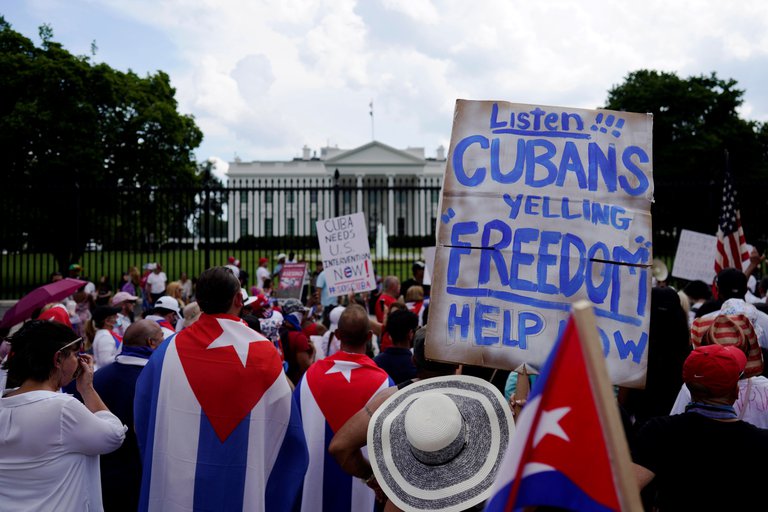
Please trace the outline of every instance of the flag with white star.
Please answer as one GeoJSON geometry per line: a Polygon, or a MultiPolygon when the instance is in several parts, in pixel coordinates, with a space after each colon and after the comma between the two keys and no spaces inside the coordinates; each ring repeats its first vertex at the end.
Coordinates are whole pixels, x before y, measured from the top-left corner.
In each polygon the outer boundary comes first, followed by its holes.
{"type": "Polygon", "coordinates": [[[185,510],[226,510],[291,511],[299,498],[302,480],[308,461],[298,408],[284,374],[280,357],[271,341],[250,328],[239,318],[225,314],[209,315],[204,313],[193,325],[170,337],[156,349],[137,381],[134,405],[136,433],[143,464],[143,471],[139,511],[185,510]]]}
{"type": "Polygon", "coordinates": [[[385,371],[380,368],[366,355],[339,351],[333,355],[313,363],[302,378],[294,392],[300,407],[303,428],[309,454],[309,465],[304,481],[301,512],[342,512],[373,511],[375,498],[374,493],[362,480],[354,478],[345,472],[328,452],[328,448],[334,435],[353,415],[359,411],[380,391],[394,384],[385,371]]]}
{"type": "MultiPolygon", "coordinates": [[[[570,510],[602,512],[622,510],[622,500],[617,481],[616,461],[620,457],[608,441],[606,422],[605,401],[598,397],[592,384],[583,342],[572,316],[550,354],[516,423],[516,430],[494,484],[492,497],[487,501],[486,512],[516,511],[530,507],[547,506],[570,510]]],[[[613,398],[606,372],[602,397],[613,398]]],[[[628,467],[630,462],[628,449],[625,445],[622,462],[628,467]]],[[[601,364],[601,348],[595,348],[597,362],[601,364]]],[[[595,345],[600,346],[593,323],[595,345]]],[[[606,407],[615,407],[611,402],[606,407]]],[[[615,418],[618,423],[618,409],[615,418]]],[[[636,497],[639,505],[639,493],[636,497]]]]}
{"type": "Polygon", "coordinates": [[[726,268],[733,268],[742,269],[742,263],[749,259],[749,251],[741,223],[736,191],[729,168],[726,168],[724,180],[723,195],[717,233],[717,247],[714,266],[716,274],[726,268]]]}

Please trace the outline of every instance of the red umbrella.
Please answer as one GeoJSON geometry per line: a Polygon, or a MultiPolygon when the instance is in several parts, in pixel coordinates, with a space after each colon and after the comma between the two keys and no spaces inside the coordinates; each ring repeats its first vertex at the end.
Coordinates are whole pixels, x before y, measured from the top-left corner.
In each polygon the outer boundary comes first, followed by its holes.
{"type": "Polygon", "coordinates": [[[58,301],[68,296],[86,284],[86,281],[70,278],[66,278],[61,280],[41,286],[32,291],[23,297],[10,309],[5,314],[0,322],[0,328],[8,328],[29,318],[35,310],[49,303],[58,301]]]}

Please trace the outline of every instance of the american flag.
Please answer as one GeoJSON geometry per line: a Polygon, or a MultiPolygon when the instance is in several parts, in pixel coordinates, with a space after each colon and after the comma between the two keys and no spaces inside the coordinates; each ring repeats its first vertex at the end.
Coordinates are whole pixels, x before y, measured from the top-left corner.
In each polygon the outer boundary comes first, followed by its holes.
{"type": "Polygon", "coordinates": [[[726,268],[732,268],[742,269],[742,262],[749,260],[749,253],[741,223],[736,194],[736,190],[728,167],[726,167],[721,213],[719,219],[717,234],[717,248],[714,266],[716,274],[726,268]]]}

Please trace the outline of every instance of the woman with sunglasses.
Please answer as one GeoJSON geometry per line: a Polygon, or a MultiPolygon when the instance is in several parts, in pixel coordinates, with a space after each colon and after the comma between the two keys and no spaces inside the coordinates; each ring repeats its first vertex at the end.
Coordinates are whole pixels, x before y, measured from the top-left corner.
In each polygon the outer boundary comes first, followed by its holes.
{"type": "Polygon", "coordinates": [[[93,387],[93,361],[91,356],[81,354],[83,342],[69,328],[55,322],[36,321],[28,323],[10,339],[11,351],[4,367],[8,372],[8,385],[19,387],[7,390],[0,400],[0,501],[2,510],[102,510],[98,455],[115,451],[124,441],[126,427],[107,408],[93,387]],[[67,394],[61,393],[59,389],[76,379],[77,391],[82,395],[84,404],[67,394]]]}

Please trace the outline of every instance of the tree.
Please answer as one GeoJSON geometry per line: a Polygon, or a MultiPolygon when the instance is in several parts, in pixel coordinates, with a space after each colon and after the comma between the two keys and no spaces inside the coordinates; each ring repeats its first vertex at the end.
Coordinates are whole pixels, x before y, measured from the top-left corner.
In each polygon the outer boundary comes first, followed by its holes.
{"type": "Polygon", "coordinates": [[[749,241],[767,236],[760,221],[767,201],[759,194],[763,181],[768,175],[768,126],[742,119],[737,110],[743,103],[744,91],[737,88],[737,83],[734,79],[722,80],[714,73],[708,76],[694,76],[684,79],[673,73],[641,70],[630,73],[623,83],[609,90],[605,108],[654,114],[653,145],[655,196],[653,215],[656,249],[674,251],[675,233],[684,228],[712,234],[716,228],[722,191],[722,174],[725,164],[725,150],[729,154],[731,168],[738,184],[745,228],[749,241]],[[663,235],[669,235],[671,247],[664,247],[663,235]]]}
{"type": "MultiPolygon", "coordinates": [[[[154,210],[154,189],[161,187],[175,187],[180,195],[191,194],[200,181],[193,151],[201,143],[202,135],[191,116],[178,113],[174,90],[167,74],[161,71],[143,78],[130,71],[123,73],[105,64],[94,63],[86,56],[74,56],[53,40],[53,31],[48,25],[40,28],[41,48],[16,31],[0,15],[0,144],[5,150],[4,170],[0,183],[6,193],[1,209],[5,222],[11,223],[0,241],[4,249],[32,248],[52,252],[62,268],[80,258],[88,240],[108,237],[127,223],[149,223],[146,213],[154,210]],[[122,191],[109,201],[103,200],[101,191],[122,191]],[[60,229],[52,229],[51,221],[60,221],[60,229]]],[[[189,213],[180,207],[171,212],[181,224],[189,213]]],[[[179,204],[190,203],[183,197],[178,197],[179,204]]]]}

